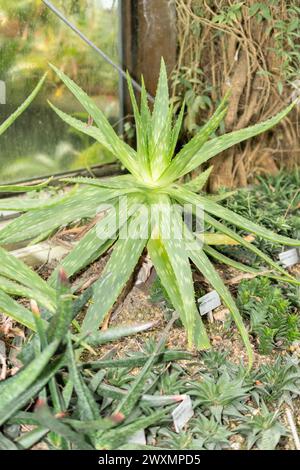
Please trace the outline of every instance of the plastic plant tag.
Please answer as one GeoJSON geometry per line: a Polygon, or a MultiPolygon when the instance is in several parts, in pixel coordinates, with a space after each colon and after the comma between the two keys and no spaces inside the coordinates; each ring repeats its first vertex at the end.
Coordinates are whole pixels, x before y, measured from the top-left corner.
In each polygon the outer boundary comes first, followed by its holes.
{"type": "Polygon", "coordinates": [[[279,254],[279,259],[281,263],[284,267],[290,267],[300,262],[300,258],[298,250],[295,248],[291,249],[290,249],[279,254]]]}
{"type": "Polygon", "coordinates": [[[127,441],[128,443],[132,443],[136,444],[145,445],[147,444],[146,439],[145,433],[144,429],[142,429],[131,435],[127,441]]]}
{"type": "Polygon", "coordinates": [[[211,312],[215,309],[221,305],[221,301],[219,295],[216,291],[213,291],[208,293],[199,299],[198,298],[199,310],[201,315],[204,315],[211,312]]]}
{"type": "Polygon", "coordinates": [[[194,412],[192,406],[192,402],[190,396],[186,395],[186,396],[182,402],[174,409],[172,413],[172,417],[176,432],[179,433],[193,416],[194,412]]]}

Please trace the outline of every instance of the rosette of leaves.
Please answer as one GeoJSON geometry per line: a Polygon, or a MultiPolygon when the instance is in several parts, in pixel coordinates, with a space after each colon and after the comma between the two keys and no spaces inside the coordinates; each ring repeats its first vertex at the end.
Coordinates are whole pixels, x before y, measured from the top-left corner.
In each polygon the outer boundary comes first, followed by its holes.
{"type": "MultiPolygon", "coordinates": [[[[199,349],[210,348],[210,342],[196,305],[191,267],[191,262],[200,270],[228,307],[245,343],[251,363],[252,351],[247,332],[235,303],[209,259],[211,257],[248,272],[253,270],[222,255],[207,244],[194,243],[194,236],[184,222],[177,206],[188,204],[193,212],[200,205],[205,212],[205,221],[218,232],[244,246],[256,254],[278,274],[287,279],[293,280],[286,271],[261,251],[223,223],[221,219],[258,236],[289,246],[299,246],[300,242],[274,233],[221,206],[212,198],[199,193],[209,174],[210,170],[186,183],[182,183],[182,178],[219,153],[238,143],[266,131],[282,120],[292,108],[292,104],[271,119],[253,126],[218,137],[211,138],[226,114],[227,102],[224,98],[207,124],[176,155],[176,146],[184,114],[184,105],[174,123],[173,107],[169,105],[168,82],[163,60],[153,112],[149,110],[144,83],[142,88],[140,109],[135,98],[130,77],[128,82],[135,118],[137,141],[137,149],[133,149],[118,137],[106,118],[87,94],[61,71],[52,66],[57,74],[90,115],[96,125],[87,124],[68,115],[51,105],[55,112],[69,125],[94,138],[115,155],[130,174],[100,180],[91,178],[70,178],[64,181],[79,185],[67,196],[50,201],[44,206],[39,202],[26,201],[25,214],[14,221],[0,232],[1,244],[25,240],[45,234],[78,219],[94,217],[101,204],[108,203],[117,210],[122,196],[127,196],[127,210],[120,213],[118,224],[109,223],[115,215],[113,210],[108,210],[105,218],[97,222],[61,264],[71,277],[97,258],[113,245],[113,252],[99,280],[94,287],[94,296],[83,322],[82,328],[85,333],[95,330],[103,321],[131,275],[145,247],[148,251],[160,279],[187,332],[189,346],[193,344],[199,349]],[[126,224],[130,237],[119,236],[119,228],[126,224]],[[182,238],[175,236],[178,232],[186,234],[182,238]],[[144,210],[155,207],[155,211],[144,210]],[[170,229],[170,236],[164,235],[170,229]]],[[[20,210],[19,201],[8,200],[0,204],[2,209],[20,210]]]]}
{"type": "Polygon", "coordinates": [[[287,436],[287,430],[279,420],[280,415],[279,410],[274,411],[269,411],[264,402],[262,402],[261,407],[258,413],[253,414],[251,418],[248,417],[236,430],[246,437],[247,445],[247,449],[250,450],[255,445],[260,450],[274,450],[282,437],[287,436]]]}

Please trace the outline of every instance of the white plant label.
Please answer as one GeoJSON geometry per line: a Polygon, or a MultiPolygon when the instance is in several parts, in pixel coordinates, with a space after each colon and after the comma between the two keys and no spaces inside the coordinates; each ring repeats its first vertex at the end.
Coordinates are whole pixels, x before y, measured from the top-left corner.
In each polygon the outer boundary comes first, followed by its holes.
{"type": "Polygon", "coordinates": [[[293,248],[279,254],[279,259],[281,263],[284,267],[290,267],[300,262],[300,258],[298,250],[295,248],[293,248]]]}
{"type": "Polygon", "coordinates": [[[145,431],[142,429],[138,431],[131,436],[129,438],[127,441],[129,443],[135,444],[146,445],[147,444],[146,440],[145,431]]]}
{"type": "Polygon", "coordinates": [[[186,395],[186,396],[182,402],[174,409],[172,413],[172,417],[176,432],[179,433],[193,416],[194,412],[192,406],[192,402],[190,396],[186,395]]]}
{"type": "Polygon", "coordinates": [[[200,314],[203,315],[207,314],[211,312],[215,309],[219,307],[221,304],[221,300],[218,293],[215,291],[213,291],[208,293],[199,299],[198,300],[200,314]]]}

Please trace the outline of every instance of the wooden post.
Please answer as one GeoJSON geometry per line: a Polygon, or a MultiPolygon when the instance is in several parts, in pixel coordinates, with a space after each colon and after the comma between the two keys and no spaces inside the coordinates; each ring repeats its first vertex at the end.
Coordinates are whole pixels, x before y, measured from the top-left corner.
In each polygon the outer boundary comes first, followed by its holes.
{"type": "MultiPolygon", "coordinates": [[[[175,2],[172,0],[121,0],[122,36],[122,63],[123,68],[128,69],[132,76],[140,83],[141,74],[143,74],[148,92],[154,96],[156,89],[161,57],[164,57],[167,65],[168,72],[171,73],[176,63],[176,53],[177,49],[176,34],[176,15],[175,2]]],[[[123,80],[124,117],[132,112],[126,85],[123,80]]]]}

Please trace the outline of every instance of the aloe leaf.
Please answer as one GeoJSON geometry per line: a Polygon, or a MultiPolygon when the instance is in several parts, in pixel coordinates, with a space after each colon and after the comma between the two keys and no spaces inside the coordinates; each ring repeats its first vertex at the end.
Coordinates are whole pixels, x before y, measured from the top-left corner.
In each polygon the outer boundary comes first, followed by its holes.
{"type": "Polygon", "coordinates": [[[91,392],[85,383],[77,367],[73,349],[70,337],[68,339],[68,368],[70,375],[71,380],[72,380],[77,397],[77,407],[79,414],[81,420],[94,420],[99,418],[98,406],[91,392]]]}
{"type": "MultiPolygon", "coordinates": [[[[63,267],[67,271],[68,276],[72,276],[96,260],[111,247],[115,240],[116,239],[111,239],[106,241],[100,240],[97,235],[97,228],[93,227],[80,241],[72,251],[64,258],[60,264],[60,267],[63,267]]],[[[57,268],[52,274],[49,280],[52,286],[53,284],[59,268],[57,268]]]]}
{"type": "Polygon", "coordinates": [[[39,424],[50,429],[53,432],[61,436],[76,446],[80,450],[93,450],[93,447],[89,444],[86,441],[82,435],[74,431],[67,425],[63,423],[52,415],[48,407],[45,405],[39,407],[36,412],[36,419],[39,424]]]}
{"type": "Polygon", "coordinates": [[[105,178],[98,179],[89,177],[76,177],[62,178],[61,181],[69,183],[78,184],[88,185],[107,188],[116,189],[132,188],[136,189],[139,185],[134,177],[128,174],[124,175],[120,175],[115,177],[105,178]]]}
{"type": "Polygon", "coordinates": [[[26,192],[37,191],[44,188],[49,185],[49,184],[53,178],[52,177],[47,180],[41,183],[34,185],[1,185],[0,188],[0,192],[16,193],[20,192],[22,193],[26,192]]]}
{"type": "Polygon", "coordinates": [[[172,159],[175,151],[179,136],[182,126],[184,116],[185,108],[185,102],[183,102],[179,114],[172,131],[171,136],[170,148],[169,152],[168,161],[170,162],[172,159]]]}
{"type": "MultiPolygon", "coordinates": [[[[161,245],[161,249],[153,251],[150,240],[148,246],[150,256],[155,266],[159,266],[159,276],[162,269],[166,270],[168,266],[163,267],[163,262],[167,259],[171,266],[171,270],[174,274],[177,289],[180,296],[182,309],[178,312],[181,316],[182,321],[188,334],[188,340],[190,347],[194,342],[197,336],[202,337],[203,343],[202,345],[198,339],[196,343],[203,347],[208,347],[209,342],[203,326],[200,334],[195,332],[196,325],[201,325],[199,318],[199,313],[195,302],[195,298],[191,268],[182,237],[182,220],[180,215],[171,206],[169,198],[161,195],[156,206],[158,210],[156,220],[153,221],[152,232],[156,238],[159,233],[159,241],[161,245]],[[172,221],[168,220],[171,214],[172,221]]],[[[175,290],[174,285],[173,289],[169,287],[166,292],[175,290]]],[[[171,301],[174,296],[170,296],[171,301]]]]}
{"type": "Polygon", "coordinates": [[[172,190],[172,194],[176,199],[176,196],[180,198],[184,201],[202,207],[205,211],[226,221],[263,238],[272,241],[272,242],[290,246],[300,246],[300,240],[294,240],[290,238],[279,235],[263,227],[224,207],[219,205],[206,197],[200,196],[177,186],[176,191],[172,190]]]}
{"type": "Polygon", "coordinates": [[[162,174],[168,165],[171,157],[170,152],[172,144],[172,130],[171,130],[173,115],[173,109],[169,105],[169,93],[167,72],[164,60],[162,58],[157,90],[152,117],[152,135],[150,139],[149,152],[149,161],[150,159],[152,177],[155,181],[162,174]]]}
{"type": "Polygon", "coordinates": [[[69,115],[58,108],[49,101],[48,103],[54,112],[67,124],[79,131],[93,138],[102,145],[109,151],[113,154],[113,149],[99,128],[94,126],[91,126],[78,119],[74,118],[73,116],[69,115]]]}
{"type": "MultiPolygon", "coordinates": [[[[175,273],[164,245],[160,239],[151,239],[147,246],[150,257],[154,265],[156,271],[176,311],[183,313],[181,317],[183,322],[185,325],[184,309],[175,273]]],[[[198,349],[206,349],[210,347],[210,343],[201,318],[199,314],[194,318],[194,337],[193,342],[198,349]]]]}
{"type": "Polygon", "coordinates": [[[25,286],[35,293],[34,298],[39,295],[41,300],[41,304],[50,309],[50,311],[54,311],[55,307],[55,291],[35,272],[29,267],[24,264],[23,262],[0,247],[0,275],[4,276],[17,282],[25,286]]]}
{"type": "Polygon", "coordinates": [[[161,59],[160,73],[154,106],[152,117],[152,135],[154,146],[158,141],[161,134],[161,130],[164,128],[166,120],[168,119],[169,109],[169,97],[168,80],[165,62],[161,59]]]}
{"type": "Polygon", "coordinates": [[[128,88],[133,109],[136,129],[137,147],[137,157],[140,163],[142,173],[146,176],[146,177],[150,175],[150,169],[148,157],[148,149],[147,134],[144,130],[144,124],[141,117],[138,107],[133,88],[131,77],[127,71],[127,78],[128,88]]]}
{"type": "Polygon", "coordinates": [[[54,206],[58,204],[62,203],[68,199],[69,199],[72,194],[70,192],[66,194],[67,195],[45,198],[38,198],[40,197],[34,198],[30,197],[22,198],[19,197],[3,198],[0,199],[0,210],[6,210],[20,212],[27,212],[27,211],[43,209],[45,208],[54,206]]]}
{"type": "Polygon", "coordinates": [[[168,199],[164,199],[164,204],[160,206],[161,214],[153,221],[152,234],[147,246],[149,254],[154,265],[157,273],[175,309],[180,315],[183,323],[189,335],[189,342],[194,344],[201,349],[209,348],[209,341],[203,324],[194,301],[194,293],[192,275],[187,255],[181,239],[176,239],[176,229],[180,228],[178,233],[182,233],[181,226],[177,221],[176,227],[172,224],[176,223],[176,213],[172,210],[172,223],[170,223],[169,217],[163,213],[165,204],[171,211],[168,199]],[[168,234],[169,230],[172,230],[172,236],[162,238],[163,233],[168,234]]]}
{"type": "Polygon", "coordinates": [[[147,149],[147,153],[152,137],[152,118],[150,110],[148,104],[148,96],[143,76],[141,78],[141,104],[140,109],[141,119],[143,123],[144,127],[144,132],[146,137],[147,149]]]}
{"type": "Polygon", "coordinates": [[[240,271],[245,272],[251,274],[255,274],[264,275],[264,272],[241,263],[230,258],[221,253],[210,246],[204,245],[203,249],[206,253],[208,255],[212,257],[218,261],[222,263],[232,267],[240,271]]]}
{"type": "Polygon", "coordinates": [[[277,243],[289,246],[300,246],[300,240],[294,240],[290,238],[279,235],[261,226],[226,208],[215,203],[203,197],[199,196],[199,204],[203,206],[204,210],[233,224],[239,227],[263,238],[272,241],[273,243],[277,243]]]}
{"type": "Polygon", "coordinates": [[[73,305],[73,318],[77,318],[76,317],[82,310],[87,303],[91,298],[93,294],[93,285],[91,285],[79,296],[74,300],[73,305]]]}
{"type": "Polygon", "coordinates": [[[150,146],[149,157],[151,164],[151,168],[152,178],[156,181],[168,166],[170,161],[170,148],[172,144],[172,135],[171,130],[173,115],[173,110],[171,107],[170,109],[165,122],[160,132],[160,134],[156,143],[154,143],[150,146]]]}
{"type": "Polygon", "coordinates": [[[84,319],[82,326],[82,332],[85,333],[91,332],[98,328],[107,313],[117,299],[124,286],[128,280],[142,253],[148,238],[148,210],[144,211],[142,207],[129,221],[127,225],[128,234],[119,238],[115,245],[114,250],[99,280],[94,283],[94,295],[93,302],[90,306],[84,319]]]}
{"type": "Polygon", "coordinates": [[[37,302],[38,302],[48,310],[50,311],[54,311],[54,306],[52,301],[46,296],[42,296],[40,292],[21,285],[4,277],[0,276],[0,290],[2,290],[8,294],[35,300],[37,302]]]}
{"type": "Polygon", "coordinates": [[[180,151],[173,160],[170,165],[163,174],[160,179],[161,182],[170,182],[175,180],[188,173],[197,167],[203,162],[198,163],[198,153],[213,132],[216,130],[223,119],[227,111],[227,105],[228,95],[225,96],[211,118],[203,127],[180,151]],[[193,164],[197,161],[196,165],[193,164]]]}
{"type": "MultiPolygon", "coordinates": [[[[4,423],[13,415],[21,409],[40,392],[55,374],[62,366],[64,364],[65,360],[64,356],[61,357],[53,361],[45,367],[39,376],[35,379],[30,387],[25,389],[18,397],[17,399],[13,398],[9,404],[5,407],[2,407],[2,401],[0,404],[0,425],[4,423]]],[[[2,392],[1,385],[6,384],[6,381],[2,383],[0,381],[0,395],[2,392]]],[[[25,368],[15,376],[6,380],[11,380],[19,375],[25,368]]],[[[42,352],[44,354],[46,350],[42,352]]],[[[30,366],[33,364],[31,362],[30,366]]],[[[37,359],[34,359],[35,362],[37,359]]],[[[50,344],[48,348],[51,346],[50,344]]]]}
{"type": "Polygon", "coordinates": [[[0,307],[1,311],[14,320],[19,323],[34,331],[36,330],[36,327],[32,313],[24,307],[19,303],[14,300],[8,295],[0,289],[0,307]]]}
{"type": "Polygon", "coordinates": [[[96,346],[112,342],[125,337],[137,334],[138,333],[152,329],[155,324],[154,322],[149,322],[143,324],[137,325],[133,325],[116,327],[112,327],[105,331],[101,331],[93,333],[85,338],[85,342],[90,345],[96,346]]]}
{"type": "Polygon", "coordinates": [[[68,280],[65,272],[61,269],[58,275],[58,279],[56,291],[57,291],[57,306],[55,315],[52,316],[47,333],[48,342],[49,342],[55,339],[61,340],[65,338],[71,324],[73,317],[73,296],[71,292],[71,287],[68,280]]]}
{"type": "MultiPolygon", "coordinates": [[[[35,382],[54,354],[59,344],[59,340],[55,340],[41,352],[39,356],[33,360],[30,364],[23,368],[14,376],[0,383],[0,393],[1,397],[0,410],[0,416],[6,408],[10,406],[12,402],[17,401],[20,396],[35,382]]],[[[0,417],[0,424],[3,424],[3,422],[0,417]]]]}
{"type": "Polygon", "coordinates": [[[266,271],[254,268],[234,260],[224,255],[218,251],[209,246],[205,245],[203,248],[206,253],[207,254],[222,263],[232,267],[240,271],[248,273],[257,276],[268,277],[268,278],[276,280],[280,282],[287,282],[296,285],[300,285],[300,280],[295,279],[288,276],[287,272],[285,276],[278,276],[266,271]]]}
{"type": "Polygon", "coordinates": [[[237,194],[237,190],[233,190],[235,191],[227,191],[221,194],[217,194],[209,195],[207,196],[208,200],[210,200],[214,202],[219,202],[227,199],[237,194]]]}
{"type": "Polygon", "coordinates": [[[65,201],[61,205],[57,205],[40,210],[33,211],[25,214],[17,218],[0,231],[0,243],[2,244],[19,242],[33,238],[50,230],[54,230],[73,221],[89,217],[94,217],[102,204],[124,194],[124,190],[116,190],[104,188],[85,187],[78,190],[75,195],[65,201]]]}
{"type": "MultiPolygon", "coordinates": [[[[29,449],[39,442],[49,433],[49,429],[42,426],[37,427],[31,431],[25,433],[16,439],[16,441],[21,448],[21,449],[26,450],[24,449],[29,449]]],[[[36,426],[36,421],[34,423],[36,426]]]]}
{"type": "Polygon", "coordinates": [[[190,250],[190,257],[192,261],[213,287],[219,294],[222,299],[224,303],[228,308],[233,318],[240,333],[248,354],[249,362],[249,368],[251,368],[253,363],[253,353],[251,344],[249,340],[249,336],[237,307],[230,293],[224,284],[221,278],[199,245],[199,249],[195,250],[190,250]]]}
{"type": "Polygon", "coordinates": [[[124,399],[125,396],[126,398],[127,391],[118,387],[112,386],[105,383],[101,383],[96,389],[96,393],[103,398],[108,398],[114,400],[119,400],[117,401],[124,399]]]}
{"type": "Polygon", "coordinates": [[[19,411],[11,418],[10,418],[6,424],[10,425],[13,424],[36,425],[36,420],[34,419],[34,415],[32,412],[24,411],[19,411]]]}
{"type": "MultiPolygon", "coordinates": [[[[82,363],[81,366],[84,368],[89,368],[93,370],[103,369],[108,368],[131,368],[140,367],[144,365],[148,360],[150,356],[143,355],[135,356],[123,359],[109,359],[82,363]]],[[[194,355],[188,352],[184,351],[171,350],[167,350],[157,356],[157,362],[162,363],[175,361],[186,360],[191,360],[196,359],[194,355]]]]}
{"type": "Polygon", "coordinates": [[[157,355],[163,350],[169,334],[171,329],[176,319],[175,315],[172,320],[168,324],[164,330],[159,341],[149,359],[135,379],[129,390],[128,390],[126,395],[121,401],[115,410],[114,414],[120,413],[126,417],[131,413],[134,407],[141,398],[143,388],[151,370],[157,359],[157,355]]]}
{"type": "MultiPolygon", "coordinates": [[[[150,407],[162,407],[170,405],[178,404],[182,399],[182,395],[155,395],[143,394],[140,399],[140,404],[146,405],[150,407]]],[[[127,394],[127,390],[106,384],[107,383],[101,383],[96,390],[98,395],[104,398],[108,398],[119,401],[125,399],[127,394]]]]}
{"type": "Polygon", "coordinates": [[[202,242],[207,245],[239,245],[239,243],[226,235],[217,233],[207,232],[202,232],[204,233],[197,234],[197,238],[202,242]]]}
{"type": "Polygon", "coordinates": [[[201,191],[205,185],[208,180],[211,173],[213,169],[213,166],[210,166],[208,169],[201,173],[193,179],[183,185],[184,188],[190,191],[197,192],[201,191]]]}
{"type": "Polygon", "coordinates": [[[246,240],[235,232],[216,220],[212,217],[206,214],[205,215],[205,221],[214,227],[219,231],[227,235],[238,242],[242,246],[248,249],[254,253],[263,260],[275,270],[281,274],[285,277],[287,281],[294,278],[278,264],[274,261],[267,255],[260,250],[254,245],[246,240]]]}
{"type": "MultiPolygon", "coordinates": [[[[121,210],[119,202],[112,204],[106,215],[82,238],[78,244],[64,259],[61,263],[60,266],[64,268],[70,277],[96,259],[112,245],[116,237],[116,232],[125,224],[127,220],[136,208],[136,203],[141,200],[133,197],[126,199],[126,210],[121,210]]],[[[51,274],[50,282],[53,283],[56,278],[59,267],[51,274]]]]}
{"type": "Polygon", "coordinates": [[[139,418],[132,423],[110,430],[111,431],[100,432],[96,439],[96,448],[100,450],[103,449],[107,450],[111,450],[115,449],[123,444],[127,441],[130,436],[134,434],[141,429],[145,429],[156,424],[159,424],[163,419],[167,417],[167,413],[164,411],[158,411],[153,413],[148,416],[139,418]]]}
{"type": "Polygon", "coordinates": [[[116,426],[118,423],[109,418],[99,418],[95,420],[83,421],[65,418],[64,420],[63,418],[63,423],[65,423],[72,427],[75,431],[82,433],[86,433],[88,434],[93,433],[97,431],[107,430],[112,428],[116,426]]]}
{"type": "MultiPolygon", "coordinates": [[[[189,161],[185,160],[185,165],[179,165],[179,160],[175,159],[173,168],[166,171],[163,177],[171,176],[175,180],[175,175],[178,178],[190,172],[219,153],[233,146],[250,138],[258,135],[268,130],[280,122],[294,107],[295,103],[293,103],[273,117],[265,121],[249,127],[229,133],[213,139],[205,143],[192,157],[190,156],[189,161]]],[[[183,148],[182,153],[185,148],[183,148]]],[[[178,155],[179,158],[180,153],[178,155]]]]}
{"type": "Polygon", "coordinates": [[[0,433],[0,450],[3,451],[13,451],[20,450],[12,440],[8,438],[1,432],[0,433]]]}
{"type": "Polygon", "coordinates": [[[12,124],[26,109],[31,103],[34,99],[40,90],[46,78],[47,74],[45,74],[39,82],[33,91],[29,96],[15,112],[5,121],[0,125],[0,135],[4,133],[12,124]]]}
{"type": "Polygon", "coordinates": [[[136,152],[118,137],[114,130],[103,113],[95,104],[91,98],[77,85],[61,71],[54,66],[50,64],[51,67],[90,115],[94,119],[102,134],[105,140],[100,143],[108,145],[113,154],[117,157],[130,172],[138,177],[139,175],[139,171],[136,159],[136,152]]]}

